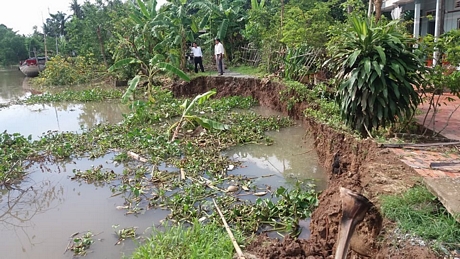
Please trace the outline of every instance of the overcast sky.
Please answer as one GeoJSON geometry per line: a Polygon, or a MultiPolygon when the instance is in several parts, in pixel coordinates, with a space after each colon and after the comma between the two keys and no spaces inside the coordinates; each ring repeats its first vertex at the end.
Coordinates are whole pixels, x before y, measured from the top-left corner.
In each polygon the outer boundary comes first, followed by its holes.
{"type": "MultiPolygon", "coordinates": [[[[49,16],[48,12],[54,14],[60,11],[69,15],[71,14],[70,7],[71,0],[1,0],[0,11],[0,24],[3,24],[12,29],[20,34],[28,35],[33,33],[33,26],[37,26],[40,32],[42,30],[41,25],[49,16]]],[[[81,6],[86,0],[78,0],[78,2],[81,6]]],[[[166,2],[166,0],[158,0],[158,4],[166,2]]],[[[90,2],[95,2],[94,0],[90,0],[90,2]]]]}

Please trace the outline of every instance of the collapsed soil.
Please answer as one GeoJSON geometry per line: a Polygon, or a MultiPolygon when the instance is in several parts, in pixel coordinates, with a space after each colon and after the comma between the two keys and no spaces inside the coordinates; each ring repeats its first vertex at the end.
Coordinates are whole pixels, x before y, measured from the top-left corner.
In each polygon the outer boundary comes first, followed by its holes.
{"type": "Polygon", "coordinates": [[[246,252],[254,255],[258,258],[333,258],[338,236],[339,224],[341,217],[341,201],[339,193],[340,187],[344,187],[361,194],[368,198],[374,205],[368,212],[363,221],[358,225],[351,242],[347,258],[441,258],[428,247],[416,246],[404,241],[398,240],[393,233],[394,224],[383,217],[379,208],[379,199],[380,195],[401,193],[419,182],[420,178],[416,172],[402,162],[388,149],[379,148],[377,144],[371,140],[359,140],[346,133],[340,132],[303,115],[303,111],[308,107],[309,103],[298,103],[288,111],[286,103],[280,100],[280,93],[285,86],[277,82],[273,82],[267,79],[219,77],[200,77],[188,82],[175,83],[170,87],[176,97],[191,97],[213,89],[217,90],[216,98],[235,95],[250,96],[257,100],[261,106],[281,112],[301,122],[314,141],[320,162],[328,174],[328,188],[321,193],[319,207],[312,213],[310,228],[311,234],[308,240],[295,239],[287,237],[283,240],[273,240],[263,235],[259,236],[246,248],[246,252]],[[339,157],[340,170],[333,170],[334,157],[339,157]]]}

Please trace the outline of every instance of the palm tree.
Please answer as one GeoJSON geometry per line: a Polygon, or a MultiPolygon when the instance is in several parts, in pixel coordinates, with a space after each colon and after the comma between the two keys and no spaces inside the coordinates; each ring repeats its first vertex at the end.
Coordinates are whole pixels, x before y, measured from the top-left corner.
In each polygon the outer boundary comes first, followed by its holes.
{"type": "Polygon", "coordinates": [[[82,6],[78,4],[78,0],[72,0],[72,1],[70,5],[70,9],[72,10],[73,14],[74,17],[78,19],[82,19],[83,17],[83,12],[81,7],[82,6]]]}

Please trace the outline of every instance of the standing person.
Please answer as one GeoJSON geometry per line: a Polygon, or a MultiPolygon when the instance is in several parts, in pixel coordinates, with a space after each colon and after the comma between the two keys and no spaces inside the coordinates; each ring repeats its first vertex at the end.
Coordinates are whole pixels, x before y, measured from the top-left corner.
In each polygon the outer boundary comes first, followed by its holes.
{"type": "Polygon", "coordinates": [[[219,38],[216,38],[215,41],[215,47],[214,54],[215,52],[216,63],[219,75],[223,75],[223,70],[224,72],[223,65],[223,61],[224,49],[222,44],[219,38]]]}
{"type": "Polygon", "coordinates": [[[193,42],[193,45],[192,50],[195,66],[195,73],[198,73],[198,64],[199,64],[201,71],[204,72],[204,69],[202,61],[202,52],[201,47],[198,46],[196,42],[193,42]]]}

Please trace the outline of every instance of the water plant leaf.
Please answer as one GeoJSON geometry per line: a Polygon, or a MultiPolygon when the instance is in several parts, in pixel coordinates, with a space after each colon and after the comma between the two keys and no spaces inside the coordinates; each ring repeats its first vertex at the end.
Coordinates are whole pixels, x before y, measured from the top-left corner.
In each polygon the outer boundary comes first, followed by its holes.
{"type": "Polygon", "coordinates": [[[231,127],[229,125],[213,120],[205,118],[194,116],[193,117],[193,121],[197,122],[199,124],[203,127],[207,129],[226,130],[227,130],[231,127]]]}

